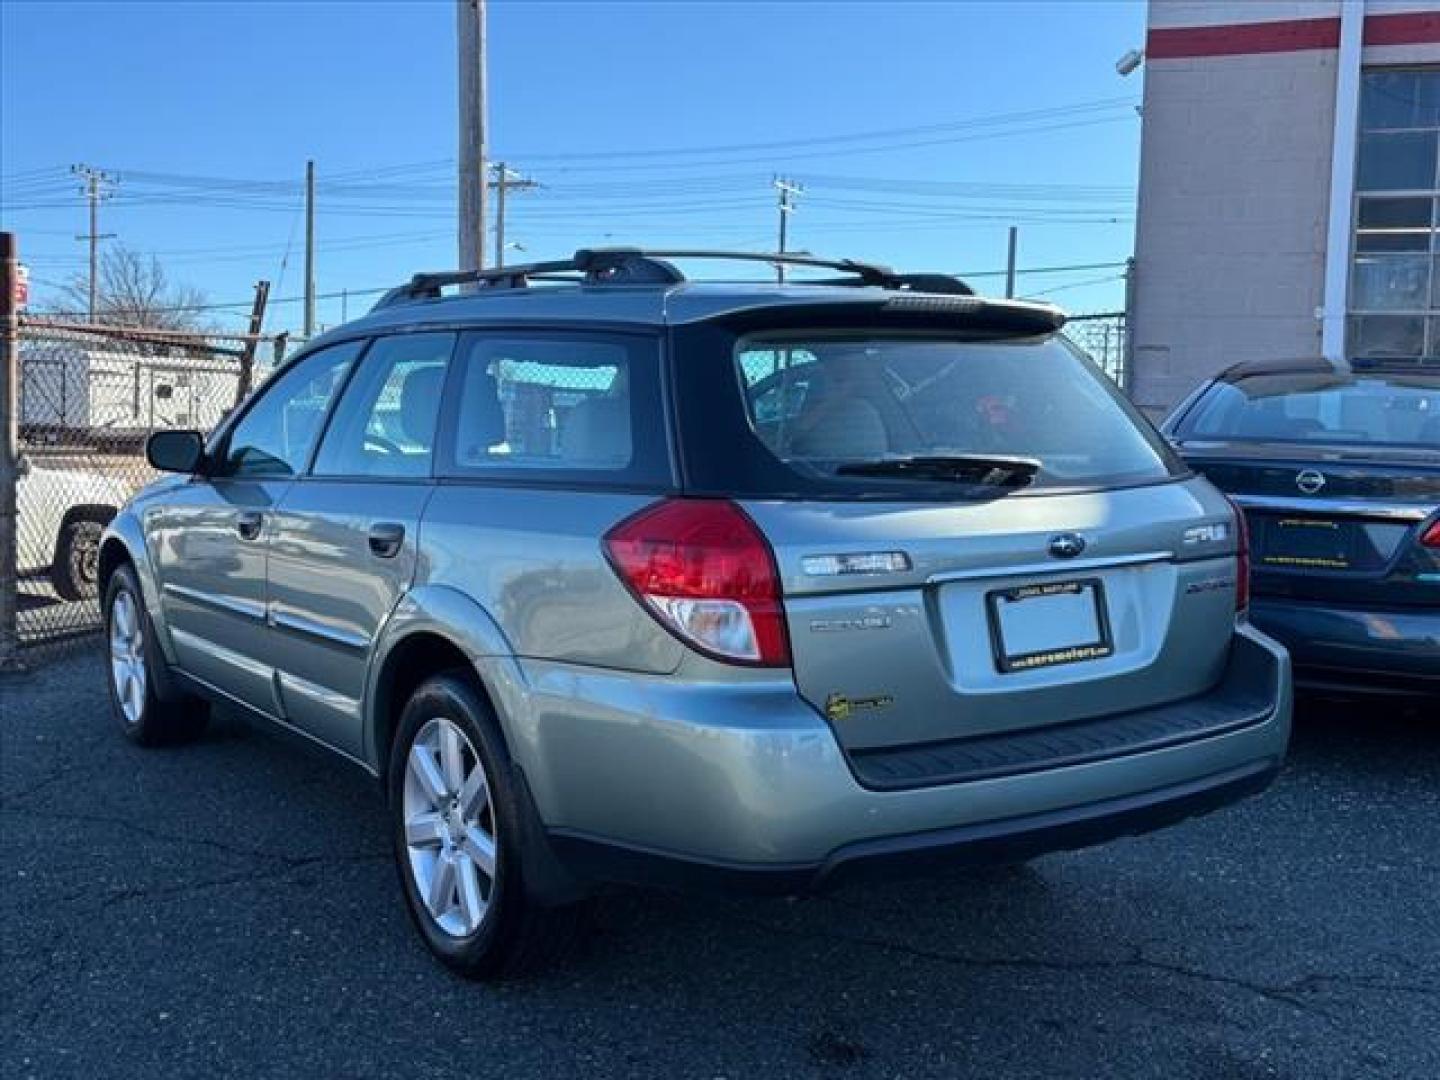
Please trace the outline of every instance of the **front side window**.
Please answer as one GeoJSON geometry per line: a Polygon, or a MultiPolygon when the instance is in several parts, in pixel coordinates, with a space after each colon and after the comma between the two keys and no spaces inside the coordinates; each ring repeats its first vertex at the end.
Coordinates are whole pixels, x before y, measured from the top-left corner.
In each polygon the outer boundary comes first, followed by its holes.
{"type": "Polygon", "coordinates": [[[804,477],[862,484],[868,481],[1000,483],[1029,489],[1082,487],[1163,479],[1171,474],[1168,457],[1153,433],[1136,423],[1110,384],[1060,340],[979,342],[900,336],[786,334],[774,337],[754,336],[740,340],[735,357],[750,425],[773,456],[804,477]],[[1018,459],[1027,472],[1023,477],[996,471],[1009,459],[1018,459]]]}
{"type": "Polygon", "coordinates": [[[314,471],[316,475],[354,477],[426,477],[430,474],[443,386],[456,335],[448,333],[416,333],[376,339],[341,398],[317,456],[314,471]]]}
{"type": "Polygon", "coordinates": [[[1418,372],[1414,375],[1363,375],[1335,372],[1258,375],[1214,385],[1181,420],[1176,432],[1180,438],[1353,445],[1408,446],[1440,449],[1440,375],[1418,372]]]}
{"type": "Polygon", "coordinates": [[[449,469],[460,475],[525,477],[568,476],[611,482],[668,480],[655,345],[650,339],[493,334],[472,334],[463,339],[456,358],[460,369],[454,403],[449,469]]]}
{"type": "Polygon", "coordinates": [[[235,477],[291,477],[302,471],[316,442],[332,399],[364,344],[360,342],[345,342],[309,354],[282,371],[258,391],[257,398],[223,440],[217,475],[235,477]]]}

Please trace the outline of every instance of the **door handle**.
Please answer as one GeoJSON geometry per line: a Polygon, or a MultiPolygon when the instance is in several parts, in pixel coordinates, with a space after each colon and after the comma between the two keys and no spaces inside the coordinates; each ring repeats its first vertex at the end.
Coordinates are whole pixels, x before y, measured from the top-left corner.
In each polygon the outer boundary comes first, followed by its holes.
{"type": "Polygon", "coordinates": [[[248,511],[239,513],[235,520],[235,528],[240,537],[245,540],[254,540],[258,538],[263,526],[263,515],[256,511],[248,511]]]}
{"type": "Polygon", "coordinates": [[[391,558],[398,554],[402,547],[406,531],[402,524],[383,522],[372,525],[368,537],[369,548],[374,555],[381,558],[391,558]]]}

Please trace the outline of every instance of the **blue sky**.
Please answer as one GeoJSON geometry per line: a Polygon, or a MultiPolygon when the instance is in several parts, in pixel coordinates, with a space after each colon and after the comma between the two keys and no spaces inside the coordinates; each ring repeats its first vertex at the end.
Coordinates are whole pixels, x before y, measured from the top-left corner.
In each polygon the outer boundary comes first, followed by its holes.
{"type": "MultiPolygon", "coordinates": [[[[1117,263],[1131,252],[1141,76],[1117,77],[1113,61],[1143,39],[1144,7],[1140,0],[1035,2],[557,3],[491,1],[489,18],[491,151],[545,186],[510,198],[507,235],[525,247],[510,260],[558,256],[588,242],[773,248],[776,215],[771,176],[784,173],[806,186],[791,222],[791,247],[927,270],[990,272],[1004,266],[1007,224],[1019,224],[1021,268],[1117,263]]],[[[120,177],[102,212],[101,230],[161,259],[171,276],[233,306],[208,313],[219,325],[238,326],[254,280],[267,277],[281,301],[302,290],[301,181],[307,157],[318,163],[318,292],[350,291],[351,318],[370,303],[366,292],[456,262],[454,232],[456,126],[455,11],[450,1],[54,3],[5,1],[0,14],[0,224],[18,233],[40,303],[84,267],[85,206],[67,167],[83,161],[120,177]]],[[[1043,294],[1075,312],[1108,310],[1121,302],[1118,267],[1022,276],[1021,293],[1043,294]]],[[[267,328],[298,326],[300,304],[277,303],[267,328]]],[[[340,321],[342,300],[321,299],[320,322],[340,321]]],[[[999,291],[1000,277],[976,277],[977,285],[999,291]]]]}

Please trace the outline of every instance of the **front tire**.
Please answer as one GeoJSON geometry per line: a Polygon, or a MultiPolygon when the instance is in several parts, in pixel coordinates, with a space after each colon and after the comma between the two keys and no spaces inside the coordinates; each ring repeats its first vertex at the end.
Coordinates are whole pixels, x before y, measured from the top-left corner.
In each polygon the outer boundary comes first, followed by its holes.
{"type": "Polygon", "coordinates": [[[517,975],[548,965],[569,952],[584,928],[586,906],[542,907],[526,894],[520,837],[521,812],[510,757],[492,710],[464,675],[446,673],[426,681],[410,698],[400,719],[390,759],[387,781],[396,864],[411,919],[432,953],[451,970],[470,979],[495,979],[517,975]]]}
{"type": "Polygon", "coordinates": [[[71,519],[65,522],[57,539],[55,556],[50,575],[53,588],[62,599],[69,601],[94,599],[98,594],[98,558],[102,533],[107,522],[97,517],[88,516],[71,519]]]}
{"type": "Polygon", "coordinates": [[[141,746],[158,746],[188,741],[199,735],[208,720],[208,705],[190,697],[162,695],[162,689],[170,685],[169,673],[155,636],[135,573],[129,565],[122,565],[110,577],[104,603],[108,682],[112,711],[127,738],[141,746]]]}

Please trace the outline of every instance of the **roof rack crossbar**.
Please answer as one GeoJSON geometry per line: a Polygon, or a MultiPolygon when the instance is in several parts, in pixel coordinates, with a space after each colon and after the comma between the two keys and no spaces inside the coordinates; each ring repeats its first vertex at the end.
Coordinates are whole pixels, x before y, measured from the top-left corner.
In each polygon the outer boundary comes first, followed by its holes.
{"type": "Polygon", "coordinates": [[[881,285],[896,275],[889,267],[847,259],[829,259],[800,253],[778,252],[747,252],[719,249],[668,249],[607,248],[603,249],[583,249],[576,253],[577,259],[584,257],[601,259],[637,257],[641,258],[751,261],[771,264],[802,266],[837,270],[857,275],[868,284],[881,285]]]}
{"type": "Polygon", "coordinates": [[[532,280],[577,282],[581,284],[679,284],[688,280],[668,259],[730,260],[837,270],[852,277],[826,280],[820,284],[876,286],[891,289],[970,295],[974,292],[962,280],[944,274],[900,274],[885,266],[848,259],[829,259],[800,253],[762,253],[704,249],[651,249],[617,247],[578,249],[570,259],[468,271],[417,273],[410,281],[382,295],[373,310],[421,300],[440,298],[444,286],[475,285],[479,292],[528,288],[532,280]],[[579,272],[579,278],[560,276],[579,272]]]}

